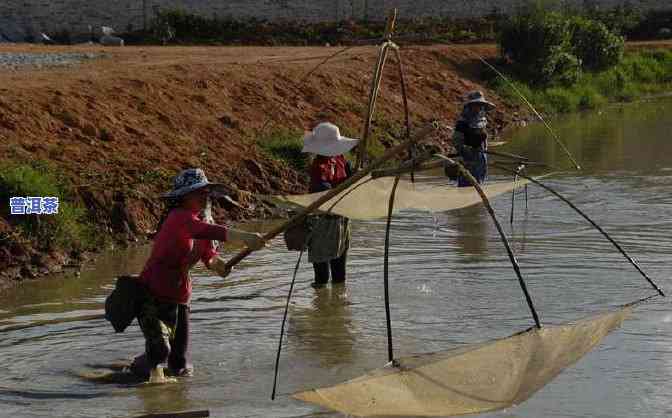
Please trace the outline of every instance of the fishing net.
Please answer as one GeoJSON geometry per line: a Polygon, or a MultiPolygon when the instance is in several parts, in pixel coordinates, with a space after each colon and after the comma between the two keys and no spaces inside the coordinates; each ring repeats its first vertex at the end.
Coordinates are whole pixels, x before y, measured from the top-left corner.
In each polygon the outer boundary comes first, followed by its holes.
{"type": "Polygon", "coordinates": [[[631,312],[631,307],[624,307],[617,311],[581,320],[571,324],[533,329],[499,340],[464,347],[443,352],[401,358],[399,367],[386,367],[350,381],[331,387],[316,389],[294,394],[294,398],[356,416],[447,416],[480,413],[510,407],[526,400],[543,387],[566,368],[574,364],[597,345],[608,334],[619,326],[631,312]]]}
{"type": "MultiPolygon", "coordinates": [[[[473,187],[458,188],[453,184],[444,181],[440,183],[428,181],[428,176],[412,183],[408,178],[401,178],[398,186],[394,206],[395,211],[410,209],[426,210],[432,212],[441,212],[458,209],[481,203],[481,198],[473,187]]],[[[354,219],[366,220],[387,217],[390,192],[394,182],[394,178],[386,177],[375,179],[368,176],[321,206],[320,210],[354,219]]],[[[266,197],[275,204],[306,207],[328,192],[311,194],[272,196],[266,197]]],[[[514,182],[493,182],[485,184],[483,188],[488,198],[493,198],[528,183],[527,179],[514,182]]]]}

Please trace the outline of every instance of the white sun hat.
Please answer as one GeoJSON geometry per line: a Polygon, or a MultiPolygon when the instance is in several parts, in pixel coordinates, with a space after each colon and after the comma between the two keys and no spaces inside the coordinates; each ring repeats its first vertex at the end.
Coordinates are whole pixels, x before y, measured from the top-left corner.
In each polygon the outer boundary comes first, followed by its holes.
{"type": "Polygon", "coordinates": [[[308,133],[304,136],[304,144],[302,152],[307,153],[311,153],[329,157],[343,154],[349,151],[359,143],[360,139],[354,139],[341,136],[339,128],[333,124],[325,122],[318,125],[314,128],[312,132],[308,133]]]}

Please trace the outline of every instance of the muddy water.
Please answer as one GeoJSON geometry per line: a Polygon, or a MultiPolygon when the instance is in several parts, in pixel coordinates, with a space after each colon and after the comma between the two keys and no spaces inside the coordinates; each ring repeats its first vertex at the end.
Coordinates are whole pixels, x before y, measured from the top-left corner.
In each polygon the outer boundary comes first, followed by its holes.
{"type": "MultiPolygon", "coordinates": [[[[383,365],[387,361],[381,280],[384,226],[382,222],[355,223],[348,286],[314,290],[309,286],[312,276],[310,264],[302,264],[290,313],[280,375],[280,399],[270,402],[274,356],[286,292],[297,254],[284,252],[280,243],[250,259],[231,279],[223,281],[197,269],[193,302],[193,355],[197,375],[181,383],[156,387],[119,382],[113,373],[109,382],[95,380],[142,350],[143,341],[137,325],[119,335],[99,316],[116,274],[139,271],[149,249],[112,251],[79,277],[67,276],[24,286],[0,298],[0,416],[126,417],[152,412],[209,409],[214,417],[277,417],[340,416],[291,400],[286,394],[306,388],[337,383],[383,365]]],[[[481,208],[471,208],[445,214],[407,213],[395,219],[392,242],[392,309],[396,352],[400,355],[441,350],[512,334],[533,324],[492,223],[481,208]]],[[[672,100],[610,108],[600,114],[582,115],[554,123],[584,167],[584,171],[552,177],[548,182],[566,194],[617,238],[671,294],[672,208],[672,100]]],[[[607,243],[570,210],[539,189],[530,188],[528,211],[520,194],[514,224],[508,229],[542,319],[545,323],[560,323],[605,310],[652,293],[645,282],[607,243]]],[[[594,351],[523,405],[487,417],[662,417],[672,415],[672,314],[666,301],[657,300],[638,309],[633,317],[594,351]]],[[[531,127],[521,132],[509,150],[567,168],[564,158],[540,127],[531,127]]],[[[509,219],[510,195],[494,202],[502,220],[509,219]]]]}

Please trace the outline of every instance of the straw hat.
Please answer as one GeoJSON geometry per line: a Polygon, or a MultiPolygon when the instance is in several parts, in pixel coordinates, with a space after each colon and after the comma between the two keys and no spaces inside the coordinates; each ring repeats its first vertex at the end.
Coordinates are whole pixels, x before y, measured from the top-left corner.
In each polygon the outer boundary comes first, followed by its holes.
{"type": "Polygon", "coordinates": [[[161,196],[165,198],[177,198],[185,195],[193,191],[206,187],[223,187],[223,184],[209,182],[203,170],[199,168],[191,168],[183,171],[175,177],[174,181],[173,190],[161,196]]]}
{"type": "Polygon", "coordinates": [[[467,94],[466,101],[464,105],[465,107],[471,104],[480,104],[485,105],[487,111],[490,111],[496,108],[496,105],[486,100],[484,94],[480,91],[473,91],[467,94]]]}
{"type": "Polygon", "coordinates": [[[336,125],[329,123],[321,123],[314,128],[312,132],[308,133],[304,136],[304,144],[302,152],[307,153],[312,153],[328,157],[340,155],[349,151],[359,143],[359,139],[352,139],[340,135],[340,130],[336,125]]]}

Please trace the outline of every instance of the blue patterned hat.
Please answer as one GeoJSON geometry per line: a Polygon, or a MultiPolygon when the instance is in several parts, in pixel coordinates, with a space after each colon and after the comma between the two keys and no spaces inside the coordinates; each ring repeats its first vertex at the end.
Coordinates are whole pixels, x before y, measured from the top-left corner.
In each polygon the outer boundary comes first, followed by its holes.
{"type": "Polygon", "coordinates": [[[205,187],[214,186],[224,186],[220,183],[213,183],[209,182],[203,170],[199,168],[193,168],[182,171],[176,178],[175,176],[173,190],[161,196],[165,198],[175,198],[183,196],[188,193],[205,187]]]}

